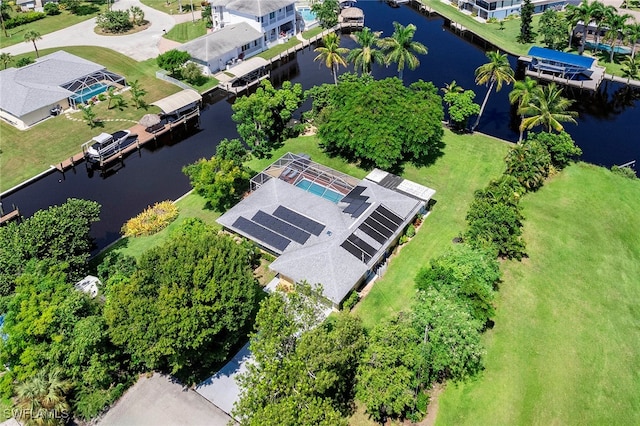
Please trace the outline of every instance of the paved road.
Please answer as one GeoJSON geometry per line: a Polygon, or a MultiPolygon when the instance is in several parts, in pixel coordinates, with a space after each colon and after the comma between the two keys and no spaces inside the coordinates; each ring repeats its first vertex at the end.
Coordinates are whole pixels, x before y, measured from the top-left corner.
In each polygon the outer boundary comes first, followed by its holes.
{"type": "MultiPolygon", "coordinates": [[[[165,30],[169,31],[176,23],[192,20],[191,14],[175,15],[170,15],[151,8],[142,4],[139,0],[119,0],[113,6],[114,10],[124,10],[134,6],[140,7],[145,12],[145,19],[151,23],[149,28],[134,34],[118,36],[103,36],[95,33],[95,18],[91,19],[52,33],[43,35],[41,40],[37,42],[38,49],[42,49],[69,46],[99,46],[113,49],[134,59],[140,61],[155,57],[159,54],[176,46],[177,43],[161,38],[165,30]]],[[[33,51],[33,43],[20,43],[0,50],[15,55],[33,51]]],[[[199,11],[194,15],[199,19],[199,11]]]]}

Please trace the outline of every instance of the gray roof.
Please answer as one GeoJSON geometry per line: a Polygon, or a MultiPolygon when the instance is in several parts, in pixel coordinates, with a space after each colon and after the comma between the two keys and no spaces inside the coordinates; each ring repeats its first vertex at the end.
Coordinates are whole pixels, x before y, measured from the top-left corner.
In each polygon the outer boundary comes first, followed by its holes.
{"type": "Polygon", "coordinates": [[[232,10],[255,16],[263,16],[269,13],[285,7],[294,4],[295,0],[213,0],[210,2],[212,6],[225,6],[227,10],[232,10]]]}
{"type": "Polygon", "coordinates": [[[205,62],[208,62],[231,50],[242,46],[255,40],[259,39],[264,35],[245,22],[229,25],[221,29],[193,40],[178,47],[178,50],[189,52],[192,58],[205,62]]]}
{"type": "Polygon", "coordinates": [[[38,59],[35,63],[19,68],[10,68],[0,72],[0,108],[18,117],[22,116],[39,109],[54,104],[74,93],[59,86],[106,68],[102,66],[62,51],[58,51],[38,59]]]}
{"type": "Polygon", "coordinates": [[[424,204],[424,202],[381,186],[372,181],[364,180],[358,184],[365,188],[362,196],[367,196],[371,206],[357,218],[342,211],[346,203],[335,203],[301,189],[278,178],[273,178],[264,183],[249,196],[241,201],[217,220],[222,225],[253,240],[256,240],[233,226],[237,218],[241,216],[250,220],[259,209],[271,215],[278,206],[283,206],[323,224],[325,228],[319,236],[311,235],[304,245],[293,241],[281,252],[273,247],[266,246],[264,242],[258,243],[281,255],[269,267],[275,271],[298,282],[304,280],[312,284],[322,284],[325,297],[338,305],[367,271],[375,265],[394,239],[412,219],[424,204]],[[404,222],[393,235],[383,244],[378,243],[357,228],[381,204],[402,218],[404,222]],[[377,253],[366,263],[349,253],[341,245],[352,233],[376,249],[377,253]]]}

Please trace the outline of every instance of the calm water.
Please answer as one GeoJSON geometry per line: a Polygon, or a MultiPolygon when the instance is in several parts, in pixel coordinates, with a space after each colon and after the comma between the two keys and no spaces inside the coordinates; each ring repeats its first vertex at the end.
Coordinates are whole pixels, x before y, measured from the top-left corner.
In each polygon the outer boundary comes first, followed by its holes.
{"type": "MultiPolygon", "coordinates": [[[[69,197],[95,200],[102,205],[101,221],[95,224],[92,230],[98,250],[119,238],[119,230],[124,222],[155,202],[167,199],[176,199],[190,189],[188,179],[180,172],[183,166],[203,157],[208,158],[214,154],[216,145],[221,139],[237,137],[230,101],[219,97],[203,109],[199,128],[177,129],[156,148],[151,144],[126,158],[123,166],[113,167],[105,177],[98,173],[88,174],[83,164],[63,175],[56,172],[2,199],[6,211],[14,203],[26,217],[50,205],[62,204],[69,197]]],[[[388,36],[393,32],[392,22],[397,21],[404,25],[414,23],[418,28],[415,38],[429,47],[428,55],[420,57],[421,65],[415,71],[405,70],[404,79],[406,83],[421,79],[433,82],[439,88],[454,80],[463,87],[477,91],[476,101],[481,102],[486,89],[474,85],[474,70],[486,61],[483,41],[464,40],[449,31],[443,19],[438,17],[428,18],[407,7],[392,9],[382,2],[361,0],[358,4],[365,12],[367,26],[388,36]]],[[[640,93],[627,90],[624,86],[610,83],[594,94],[576,92],[570,95],[577,99],[576,108],[580,113],[579,125],[567,125],[566,129],[583,149],[585,161],[608,166],[640,158],[640,114],[638,110],[640,93]]],[[[271,73],[275,84],[288,80],[301,83],[306,89],[318,84],[332,82],[332,76],[326,66],[314,61],[314,51],[300,51],[296,58],[271,73]]],[[[480,124],[477,130],[514,142],[518,137],[515,118],[507,98],[510,86],[492,94],[480,124]]],[[[373,74],[378,78],[397,75],[393,67],[376,67],[373,74]]],[[[350,48],[356,45],[348,36],[343,36],[343,45],[350,48]]],[[[511,64],[516,67],[516,58],[511,57],[511,64]]]]}

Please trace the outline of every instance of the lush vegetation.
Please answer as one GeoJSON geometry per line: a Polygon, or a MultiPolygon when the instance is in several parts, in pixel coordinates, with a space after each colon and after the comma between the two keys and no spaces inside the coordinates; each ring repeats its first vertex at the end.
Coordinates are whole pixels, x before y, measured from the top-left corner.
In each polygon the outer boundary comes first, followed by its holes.
{"type": "Polygon", "coordinates": [[[127,221],[122,228],[122,234],[127,237],[135,237],[145,235],[152,235],[167,227],[178,215],[178,209],[176,205],[170,201],[164,201],[150,206],[137,216],[127,221]]]}
{"type": "Polygon", "coordinates": [[[582,164],[571,166],[548,182],[537,192],[526,196],[521,203],[525,215],[524,232],[529,258],[526,262],[507,262],[503,264],[504,276],[497,302],[495,326],[486,336],[487,353],[484,374],[474,381],[450,385],[439,400],[438,424],[597,424],[637,424],[640,420],[640,411],[635,401],[639,384],[638,376],[627,373],[637,368],[638,362],[635,344],[640,338],[637,327],[638,314],[630,305],[639,297],[636,277],[640,274],[640,247],[637,237],[637,212],[640,207],[640,185],[637,180],[628,180],[616,176],[604,169],[582,164]]]}
{"type": "Polygon", "coordinates": [[[348,160],[360,162],[366,168],[373,166],[388,170],[397,169],[404,161],[411,161],[417,164],[427,164],[439,155],[443,131],[441,123],[443,117],[442,100],[437,94],[437,90],[432,84],[420,81],[405,87],[399,79],[393,78],[377,81],[366,75],[359,77],[346,74],[338,85],[325,85],[314,88],[310,92],[313,99],[314,121],[323,148],[333,155],[339,155],[348,160]],[[402,111],[402,119],[398,119],[398,111],[402,111]]]}
{"type": "Polygon", "coordinates": [[[338,17],[340,12],[340,8],[337,0],[325,0],[323,1],[314,1],[311,6],[311,10],[315,15],[320,24],[323,29],[333,28],[338,22],[338,17]]]}

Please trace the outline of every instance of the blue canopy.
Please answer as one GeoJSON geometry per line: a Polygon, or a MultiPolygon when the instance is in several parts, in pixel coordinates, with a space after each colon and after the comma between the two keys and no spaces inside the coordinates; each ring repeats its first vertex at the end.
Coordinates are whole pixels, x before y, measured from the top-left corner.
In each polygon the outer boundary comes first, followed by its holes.
{"type": "Polygon", "coordinates": [[[551,61],[557,63],[569,66],[581,68],[585,70],[591,68],[595,60],[596,59],[575,54],[562,52],[550,49],[534,46],[529,49],[528,56],[529,56],[543,62],[551,61]]]}

